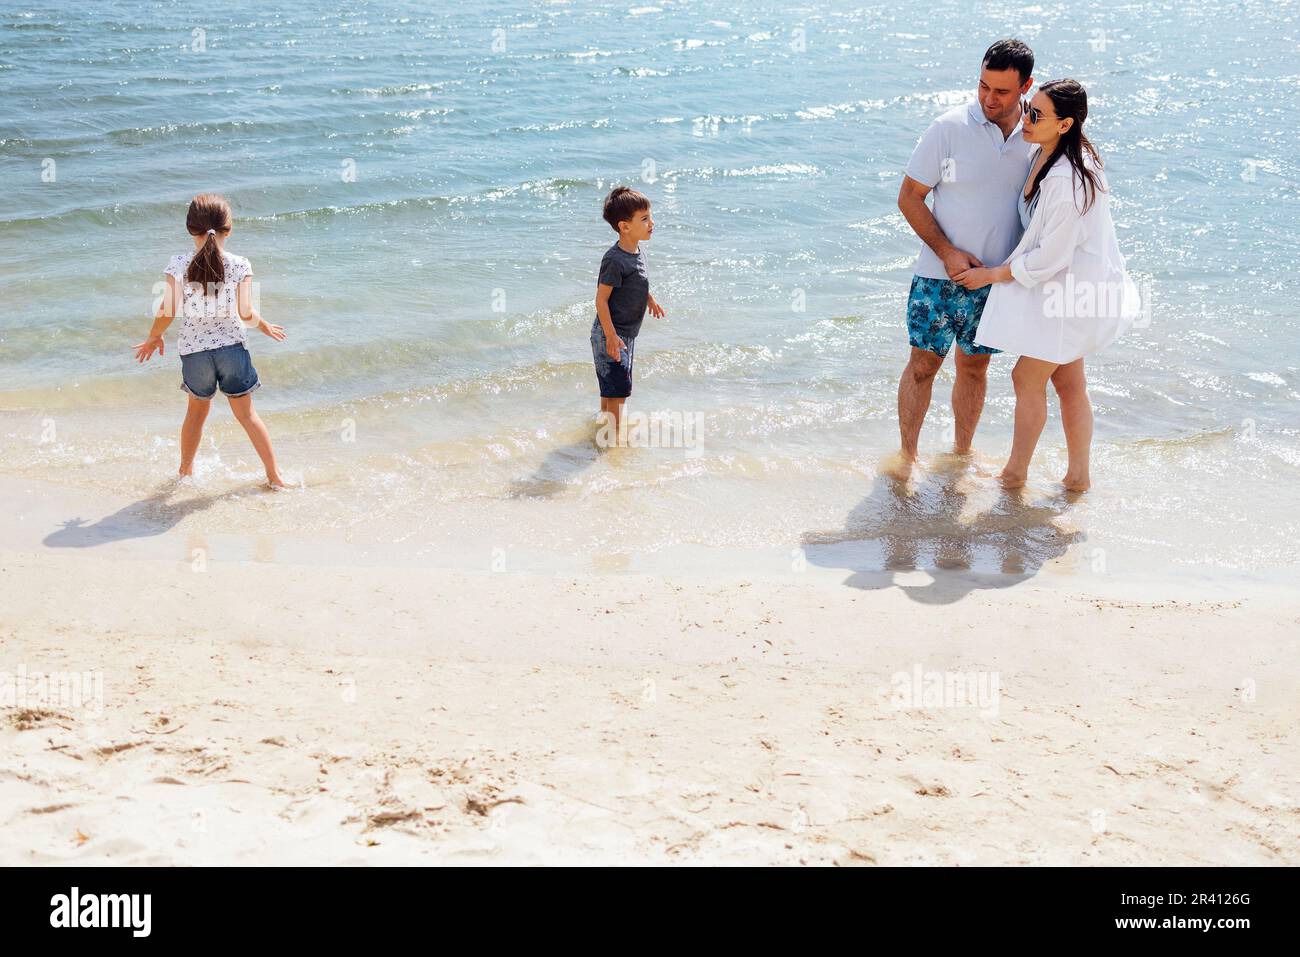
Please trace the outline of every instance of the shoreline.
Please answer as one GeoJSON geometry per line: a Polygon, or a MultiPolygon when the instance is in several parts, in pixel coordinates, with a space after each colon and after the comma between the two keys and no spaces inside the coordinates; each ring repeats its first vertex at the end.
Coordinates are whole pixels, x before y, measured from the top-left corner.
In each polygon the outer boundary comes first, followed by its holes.
{"type": "MultiPolygon", "coordinates": [[[[966,542],[964,565],[940,553],[947,547],[964,544],[949,535],[961,525],[925,533],[920,541],[931,554],[904,566],[883,551],[878,540],[837,529],[767,546],[680,544],[595,554],[548,550],[470,536],[465,543],[353,540],[351,528],[335,533],[219,533],[185,528],[186,509],[177,507],[164,520],[141,509],[146,501],[100,490],[61,485],[47,480],[0,475],[0,496],[13,503],[9,515],[0,517],[0,548],[36,554],[83,553],[134,561],[276,564],[332,568],[354,567],[437,570],[469,574],[690,576],[697,580],[727,583],[741,578],[766,582],[818,581],[862,588],[936,588],[936,598],[955,589],[956,593],[1038,580],[1060,588],[1116,594],[1174,588],[1177,593],[1192,588],[1223,597],[1238,589],[1289,587],[1295,571],[1289,565],[1257,569],[1213,565],[1148,563],[1130,547],[1117,562],[1112,548],[1098,564],[1088,532],[1067,519],[1059,528],[1060,545],[1043,555],[1031,555],[1025,566],[1012,573],[998,566],[996,550],[972,557],[966,542]]],[[[300,490],[272,492],[251,485],[240,494],[251,496],[302,495],[300,490]]],[[[1025,521],[1042,522],[1038,515],[1028,514],[1025,521]]]]}

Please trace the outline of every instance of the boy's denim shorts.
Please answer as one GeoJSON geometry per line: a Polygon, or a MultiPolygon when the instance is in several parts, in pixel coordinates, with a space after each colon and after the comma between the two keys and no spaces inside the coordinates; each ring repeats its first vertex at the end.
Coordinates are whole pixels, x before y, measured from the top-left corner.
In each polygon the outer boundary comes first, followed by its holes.
{"type": "Polygon", "coordinates": [[[629,397],[632,389],[632,375],[635,337],[619,336],[623,339],[624,347],[620,352],[620,359],[616,361],[610,358],[606,351],[606,340],[603,328],[598,318],[592,326],[591,339],[595,369],[599,387],[599,393],[602,398],[624,398],[629,397]]]}
{"type": "Polygon", "coordinates": [[[222,393],[228,397],[237,397],[249,394],[261,385],[247,349],[243,344],[236,343],[182,356],[182,390],[199,399],[211,399],[219,387],[222,393]]]}

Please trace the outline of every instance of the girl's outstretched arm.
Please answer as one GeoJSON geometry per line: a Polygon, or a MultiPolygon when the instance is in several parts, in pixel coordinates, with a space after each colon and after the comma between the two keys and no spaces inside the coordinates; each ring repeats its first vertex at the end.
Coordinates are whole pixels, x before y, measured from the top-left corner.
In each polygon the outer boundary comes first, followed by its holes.
{"type": "Polygon", "coordinates": [[[278,341],[284,341],[286,334],[281,326],[267,323],[252,304],[251,289],[252,276],[246,276],[239,284],[237,292],[238,300],[238,310],[241,320],[248,322],[256,321],[256,328],[268,336],[278,341]]]}
{"type": "Polygon", "coordinates": [[[174,276],[166,274],[167,289],[163,295],[156,311],[153,324],[146,340],[134,346],[137,362],[144,362],[151,358],[155,350],[160,355],[166,354],[162,334],[174,319],[178,288],[174,276]]]}

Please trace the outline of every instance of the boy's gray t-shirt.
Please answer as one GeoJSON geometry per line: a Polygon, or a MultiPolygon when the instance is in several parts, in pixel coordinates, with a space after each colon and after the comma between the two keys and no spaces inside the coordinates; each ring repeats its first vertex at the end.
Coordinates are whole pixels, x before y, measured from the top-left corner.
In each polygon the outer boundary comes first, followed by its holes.
{"type": "Polygon", "coordinates": [[[616,242],[605,254],[601,262],[598,283],[613,287],[608,302],[612,321],[618,335],[624,339],[637,336],[647,307],[649,291],[647,270],[643,253],[627,253],[616,242]]]}

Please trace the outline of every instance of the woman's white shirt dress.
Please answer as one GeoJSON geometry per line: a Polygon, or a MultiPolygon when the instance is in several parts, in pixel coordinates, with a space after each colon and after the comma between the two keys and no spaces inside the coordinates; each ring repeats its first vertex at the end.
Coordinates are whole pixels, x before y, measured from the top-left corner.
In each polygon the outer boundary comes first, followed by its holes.
{"type": "MultiPolygon", "coordinates": [[[[1137,290],[1128,279],[1109,208],[1109,192],[1098,191],[1091,207],[1083,214],[1085,194],[1066,157],[1057,159],[1041,182],[1033,213],[1021,240],[1008,259],[1014,281],[994,283],[980,319],[976,339],[977,344],[1062,365],[1073,361],[1109,345],[1130,327],[1139,309],[1137,290]]],[[[1107,185],[1102,171],[1094,168],[1103,187],[1107,185]]]]}

